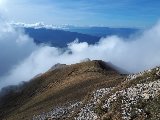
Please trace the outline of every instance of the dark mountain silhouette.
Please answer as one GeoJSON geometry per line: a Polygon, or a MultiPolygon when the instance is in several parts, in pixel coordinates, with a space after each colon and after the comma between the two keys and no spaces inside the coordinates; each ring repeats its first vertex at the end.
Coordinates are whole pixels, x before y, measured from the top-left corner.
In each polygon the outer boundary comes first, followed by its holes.
{"type": "Polygon", "coordinates": [[[67,47],[67,44],[72,42],[76,39],[80,40],[78,41],[81,42],[86,42],[90,44],[94,44],[99,41],[100,37],[98,37],[90,35],[74,32],[72,32],[61,30],[48,29],[42,28],[37,29],[31,28],[25,28],[25,32],[31,36],[37,44],[43,43],[48,44],[52,45],[50,46],[59,47],[67,47]]]}
{"type": "Polygon", "coordinates": [[[140,29],[130,28],[118,28],[100,27],[69,27],[66,29],[56,29],[38,28],[25,28],[25,32],[31,36],[37,44],[41,44],[42,43],[46,44],[50,44],[51,46],[63,48],[63,47],[67,47],[67,44],[72,42],[76,39],[79,39],[79,42],[86,42],[89,44],[94,44],[98,42],[101,37],[104,37],[112,35],[117,35],[117,36],[126,38],[133,34],[137,33],[139,30],[140,29]]]}
{"type": "Polygon", "coordinates": [[[124,38],[128,37],[133,34],[138,33],[136,32],[140,31],[140,29],[134,28],[117,28],[101,27],[76,27],[72,26],[74,27],[70,27],[66,30],[73,32],[76,32],[86,34],[93,35],[99,37],[104,37],[114,35],[116,35],[120,37],[124,37],[124,38]]]}

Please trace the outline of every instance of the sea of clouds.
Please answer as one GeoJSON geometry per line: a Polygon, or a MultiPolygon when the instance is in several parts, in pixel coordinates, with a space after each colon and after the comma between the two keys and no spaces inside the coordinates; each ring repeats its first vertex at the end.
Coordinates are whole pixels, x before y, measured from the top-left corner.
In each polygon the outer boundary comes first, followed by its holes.
{"type": "Polygon", "coordinates": [[[44,73],[46,71],[55,64],[58,63],[70,64],[77,63],[86,58],[90,58],[92,60],[103,60],[107,62],[110,62],[115,65],[130,72],[137,72],[141,71],[160,65],[160,24],[159,22],[149,29],[144,31],[140,34],[136,34],[129,38],[121,38],[117,36],[109,36],[105,38],[101,38],[98,43],[94,44],[95,45],[90,45],[86,42],[80,43],[76,40],[69,44],[65,50],[56,47],[52,47],[48,45],[36,45],[33,39],[26,34],[23,29],[14,28],[9,24],[4,21],[2,18],[0,21],[0,89],[6,86],[19,84],[20,82],[29,80],[35,76],[40,73],[44,73]]]}

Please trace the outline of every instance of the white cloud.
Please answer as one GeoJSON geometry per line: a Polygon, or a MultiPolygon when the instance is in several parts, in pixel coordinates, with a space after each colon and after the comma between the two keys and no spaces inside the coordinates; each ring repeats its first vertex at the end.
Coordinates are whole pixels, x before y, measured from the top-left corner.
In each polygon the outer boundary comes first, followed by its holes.
{"type": "Polygon", "coordinates": [[[14,29],[10,26],[4,29],[4,27],[1,27],[0,36],[0,58],[1,62],[5,62],[9,64],[14,65],[14,68],[10,67],[8,75],[1,76],[0,81],[0,88],[5,87],[3,86],[17,84],[22,81],[26,81],[38,74],[46,71],[52,66],[57,63],[61,63],[70,64],[79,62],[83,59],[87,58],[94,59],[100,59],[105,61],[109,61],[118,66],[131,72],[136,72],[144,70],[155,66],[160,64],[160,22],[153,27],[151,29],[147,30],[140,35],[136,35],[126,40],[117,36],[112,36],[105,38],[101,38],[99,42],[94,45],[90,45],[86,42],[80,43],[76,41],[69,44],[67,49],[65,51],[55,47],[43,46],[36,46],[31,38],[30,38],[22,32],[14,29]]]}
{"type": "Polygon", "coordinates": [[[22,30],[16,30],[14,29],[9,25],[5,23],[1,22],[0,25],[0,64],[1,62],[0,69],[0,75],[4,74],[9,70],[16,64],[17,64],[27,57],[32,53],[32,51],[36,49],[38,47],[32,42],[34,41],[30,38],[25,34],[24,34],[22,30]]]}
{"type": "Polygon", "coordinates": [[[44,23],[42,22],[38,22],[34,24],[28,24],[19,22],[15,23],[16,22],[11,22],[11,25],[13,25],[17,27],[21,27],[30,28],[41,28],[45,27],[44,23]]]}
{"type": "Polygon", "coordinates": [[[47,24],[49,25],[45,24],[43,23],[45,22],[38,22],[33,24],[29,24],[21,22],[17,22],[11,21],[13,22],[8,23],[15,27],[31,28],[40,29],[38,28],[52,29],[61,29],[66,30],[64,29],[69,29],[70,25],[71,26],[73,25],[64,24],[66,25],[59,25],[47,24]]]}

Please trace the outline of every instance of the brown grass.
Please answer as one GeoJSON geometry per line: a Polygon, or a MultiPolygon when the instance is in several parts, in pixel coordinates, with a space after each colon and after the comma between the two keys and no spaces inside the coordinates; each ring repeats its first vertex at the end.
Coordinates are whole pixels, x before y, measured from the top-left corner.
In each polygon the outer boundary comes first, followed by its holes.
{"type": "Polygon", "coordinates": [[[25,87],[21,92],[17,93],[12,93],[7,96],[3,99],[3,103],[0,104],[0,118],[3,119],[12,120],[31,119],[33,115],[36,115],[41,113],[42,112],[51,110],[53,107],[65,104],[66,103],[72,101],[78,101],[86,99],[86,96],[92,91],[98,88],[105,87],[111,87],[116,86],[124,80],[122,76],[118,74],[118,72],[108,66],[107,66],[101,61],[88,61],[90,62],[85,62],[68,66],[64,68],[58,69],[51,71],[47,72],[39,77],[32,80],[28,83],[27,83],[25,87]]]}

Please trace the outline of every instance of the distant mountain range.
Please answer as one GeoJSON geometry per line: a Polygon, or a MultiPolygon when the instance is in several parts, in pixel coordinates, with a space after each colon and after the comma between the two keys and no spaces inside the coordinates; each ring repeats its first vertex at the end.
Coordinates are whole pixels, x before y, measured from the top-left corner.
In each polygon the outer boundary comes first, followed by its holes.
{"type": "Polygon", "coordinates": [[[116,35],[122,37],[129,37],[130,35],[135,33],[139,31],[139,29],[135,28],[117,28],[101,27],[77,27],[71,26],[67,29],[66,27],[66,30],[73,32],[77,32],[80,33],[92,35],[100,37],[104,37],[112,35],[116,35]]]}
{"type": "Polygon", "coordinates": [[[78,41],[81,42],[86,42],[90,44],[93,44],[99,41],[100,37],[90,35],[74,32],[67,31],[54,29],[38,28],[39,29],[31,28],[25,28],[25,32],[31,36],[37,44],[43,43],[50,44],[51,46],[63,48],[63,47],[67,47],[67,44],[72,42],[76,39],[80,40],[78,41]]]}
{"type": "Polygon", "coordinates": [[[94,44],[99,41],[99,40],[101,37],[105,37],[113,35],[116,35],[120,37],[127,38],[131,35],[136,33],[141,30],[140,29],[134,28],[118,28],[100,27],[92,27],[88,26],[84,27],[75,26],[67,25],[58,26],[50,25],[44,25],[43,23],[29,24],[19,23],[15,23],[17,24],[11,24],[16,27],[24,28],[26,33],[33,38],[36,43],[38,44],[42,43],[49,44],[52,46],[58,47],[62,48],[67,46],[67,44],[72,42],[76,39],[79,39],[79,42],[86,42],[89,44],[94,44]]]}

